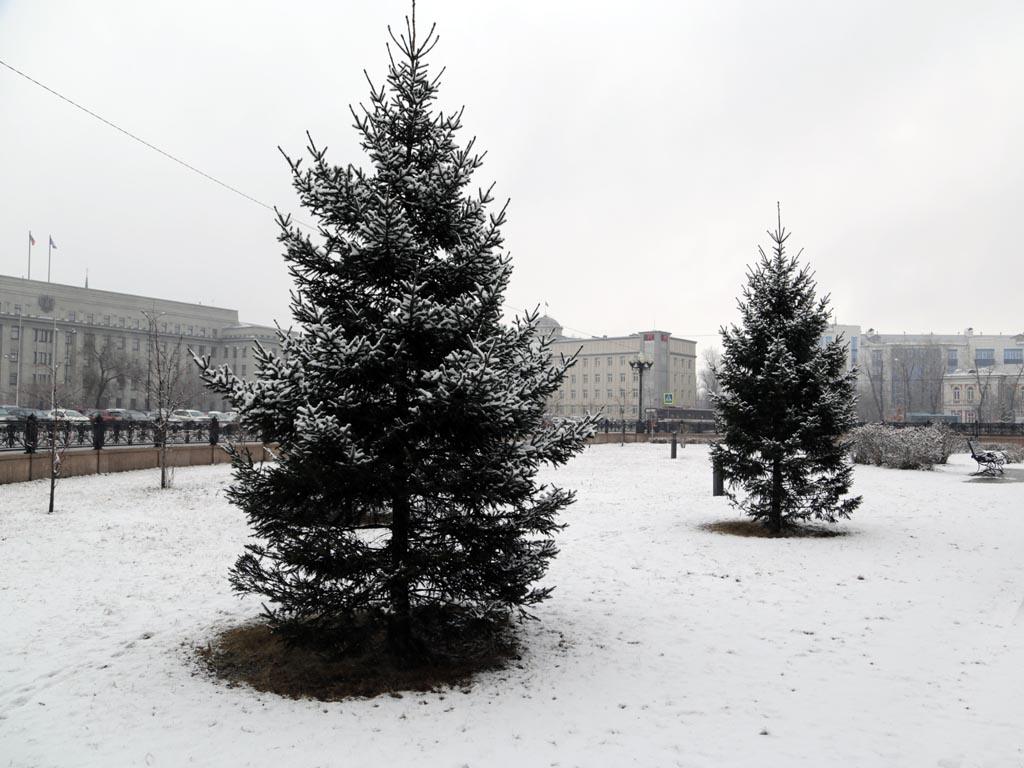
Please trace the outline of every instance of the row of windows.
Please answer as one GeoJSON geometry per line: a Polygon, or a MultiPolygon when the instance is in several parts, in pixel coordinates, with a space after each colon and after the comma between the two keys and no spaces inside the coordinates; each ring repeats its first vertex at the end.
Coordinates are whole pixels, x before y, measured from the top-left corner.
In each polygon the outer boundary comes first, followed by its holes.
{"type": "MultiPolygon", "coordinates": [[[[580,399],[586,400],[590,398],[591,391],[587,389],[581,389],[580,399]]],[[[615,396],[615,390],[611,389],[605,389],[605,396],[608,400],[612,400],[615,396]]],[[[577,390],[571,389],[569,392],[569,399],[577,400],[577,390]]],[[[627,391],[623,388],[619,388],[617,396],[624,399],[627,391]]],[[[593,396],[596,400],[601,398],[601,390],[594,389],[593,396]]],[[[635,388],[630,391],[631,397],[636,398],[639,391],[635,388]]],[[[563,390],[558,393],[559,399],[565,399],[565,391],[563,390]]]]}
{"type": "MultiPolygon", "coordinates": [[[[606,367],[613,367],[617,358],[619,367],[626,367],[629,360],[636,359],[632,356],[619,355],[619,356],[589,357],[585,356],[581,356],[580,361],[580,366],[584,368],[593,367],[597,368],[602,366],[602,360],[604,360],[606,367]]],[[[679,367],[693,369],[693,359],[676,356],[670,357],[673,367],[679,367]]]]}
{"type": "MultiPolygon", "coordinates": [[[[70,322],[78,322],[139,330],[145,328],[142,318],[136,317],[115,316],[107,314],[88,313],[71,310],[65,314],[65,319],[70,322]]],[[[213,338],[218,338],[218,329],[179,323],[160,322],[160,329],[162,333],[172,332],[177,335],[184,335],[205,337],[209,334],[213,338]]],[[[21,304],[14,304],[14,315],[22,315],[22,308],[21,304]]],[[[9,311],[10,307],[9,301],[4,307],[9,311]]]]}

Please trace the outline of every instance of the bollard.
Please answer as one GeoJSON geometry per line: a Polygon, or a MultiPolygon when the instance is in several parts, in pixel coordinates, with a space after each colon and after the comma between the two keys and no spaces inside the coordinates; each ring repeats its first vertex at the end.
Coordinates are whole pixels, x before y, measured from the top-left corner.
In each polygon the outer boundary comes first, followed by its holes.
{"type": "Polygon", "coordinates": [[[713,496],[724,496],[724,483],[721,470],[717,465],[713,465],[713,496]]]}
{"type": "Polygon", "coordinates": [[[673,432],[671,442],[671,458],[676,460],[677,456],[677,434],[673,432]]]}

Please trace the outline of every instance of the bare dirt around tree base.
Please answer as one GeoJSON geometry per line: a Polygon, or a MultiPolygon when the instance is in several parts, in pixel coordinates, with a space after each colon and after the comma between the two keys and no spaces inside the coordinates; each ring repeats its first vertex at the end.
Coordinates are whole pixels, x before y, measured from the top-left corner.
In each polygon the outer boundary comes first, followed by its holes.
{"type": "Polygon", "coordinates": [[[209,644],[195,649],[201,665],[216,677],[232,685],[246,684],[257,690],[291,698],[311,698],[323,701],[339,701],[356,697],[369,698],[385,694],[400,698],[402,692],[439,690],[446,688],[467,688],[477,673],[503,668],[520,658],[514,633],[507,627],[482,639],[462,633],[453,633],[440,639],[441,650],[429,654],[414,663],[399,661],[387,653],[383,629],[372,632],[357,651],[344,653],[326,648],[322,643],[299,642],[273,630],[267,623],[255,622],[231,628],[222,632],[209,644]]]}
{"type": "Polygon", "coordinates": [[[767,538],[825,538],[838,537],[847,535],[846,531],[832,527],[827,528],[819,525],[798,525],[790,524],[786,526],[779,532],[772,531],[761,522],[749,519],[710,522],[699,525],[700,529],[715,533],[744,537],[767,538]]]}

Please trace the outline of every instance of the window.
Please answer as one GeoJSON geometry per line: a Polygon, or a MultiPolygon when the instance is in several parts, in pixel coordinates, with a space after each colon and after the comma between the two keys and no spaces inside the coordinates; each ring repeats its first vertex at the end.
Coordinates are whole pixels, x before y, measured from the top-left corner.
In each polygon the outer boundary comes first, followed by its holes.
{"type": "Polygon", "coordinates": [[[109,326],[111,325],[111,316],[109,315],[104,315],[104,325],[109,326]]]}
{"type": "Polygon", "coordinates": [[[247,374],[247,365],[243,364],[241,367],[241,374],[244,378],[247,374]]]}
{"type": "Polygon", "coordinates": [[[233,359],[237,359],[238,357],[238,348],[233,346],[232,351],[232,355],[233,359]]]}
{"type": "Polygon", "coordinates": [[[33,329],[33,336],[35,341],[40,342],[53,342],[53,330],[33,329]]]}
{"type": "Polygon", "coordinates": [[[52,353],[46,352],[34,352],[34,363],[38,365],[52,365],[52,353]]]}
{"type": "Polygon", "coordinates": [[[190,335],[194,335],[194,326],[188,326],[187,329],[187,334],[190,335]]]}
{"type": "Polygon", "coordinates": [[[86,322],[92,325],[95,321],[95,315],[92,313],[88,313],[86,316],[86,322]]]}
{"type": "Polygon", "coordinates": [[[126,327],[126,319],[123,317],[119,317],[118,320],[118,325],[123,328],[126,327]]]}
{"type": "Polygon", "coordinates": [[[118,350],[126,350],[126,338],[122,336],[118,338],[118,350]]]}
{"type": "Polygon", "coordinates": [[[613,381],[613,375],[609,372],[606,376],[606,380],[609,384],[613,381]]]}
{"type": "Polygon", "coordinates": [[[961,399],[961,388],[958,386],[953,386],[953,401],[959,403],[961,399]]]}
{"type": "Polygon", "coordinates": [[[947,349],[947,372],[952,372],[958,369],[958,353],[956,349],[947,349]]]}
{"type": "Polygon", "coordinates": [[[570,383],[572,384],[576,384],[576,375],[571,373],[570,378],[570,383]]]}
{"type": "Polygon", "coordinates": [[[20,340],[20,328],[17,326],[12,326],[11,331],[10,338],[13,340],[20,340]]]}
{"type": "Polygon", "coordinates": [[[22,305],[18,304],[14,304],[14,314],[17,315],[21,315],[22,313],[22,305]]]}
{"type": "Polygon", "coordinates": [[[620,356],[619,363],[620,366],[624,366],[626,364],[625,361],[625,356],[620,356]]]}
{"type": "Polygon", "coordinates": [[[135,351],[140,351],[140,341],[137,337],[132,340],[132,350],[135,351]]]}
{"type": "Polygon", "coordinates": [[[1024,364],[1024,349],[1004,349],[1004,364],[1024,364]]]}
{"type": "Polygon", "coordinates": [[[583,399],[587,399],[589,395],[589,391],[587,389],[583,389],[582,392],[582,397],[583,399]]]}
{"type": "Polygon", "coordinates": [[[858,361],[858,336],[851,336],[851,344],[850,348],[851,362],[853,365],[857,365],[858,361]]]}
{"type": "Polygon", "coordinates": [[[595,367],[599,367],[601,363],[601,359],[599,358],[595,358],[595,367]]]}
{"type": "Polygon", "coordinates": [[[876,370],[880,370],[883,363],[882,350],[877,349],[873,349],[871,352],[871,365],[872,369],[876,370]]]}
{"type": "Polygon", "coordinates": [[[200,334],[202,337],[206,337],[206,327],[201,327],[200,330],[200,334]]]}
{"type": "Polygon", "coordinates": [[[67,314],[67,320],[71,322],[75,322],[76,320],[76,312],[74,311],[68,311],[67,314]]]}
{"type": "Polygon", "coordinates": [[[994,349],[977,349],[975,356],[975,363],[977,367],[986,367],[993,366],[995,363],[994,349]]]}
{"type": "Polygon", "coordinates": [[[576,390],[571,390],[570,393],[570,399],[576,399],[576,390]]]}
{"type": "Polygon", "coordinates": [[[140,329],[140,320],[136,317],[133,322],[133,325],[134,329],[140,329]]]}
{"type": "Polygon", "coordinates": [[[177,335],[181,335],[181,326],[180,322],[175,324],[175,329],[174,333],[177,335]]]}
{"type": "Polygon", "coordinates": [[[607,356],[607,364],[610,368],[613,364],[613,357],[609,356],[608,358],[607,356]]]}
{"type": "Polygon", "coordinates": [[[606,393],[607,399],[611,400],[613,396],[613,390],[611,389],[607,389],[606,393]]]}
{"type": "Polygon", "coordinates": [[[619,375],[619,382],[623,384],[626,380],[626,376],[624,372],[620,372],[619,375]]]}
{"type": "Polygon", "coordinates": [[[584,367],[588,367],[589,359],[587,358],[583,358],[582,362],[582,366],[584,367]]]}
{"type": "Polygon", "coordinates": [[[967,396],[967,402],[974,402],[974,386],[968,386],[966,390],[967,396]]]}
{"type": "Polygon", "coordinates": [[[247,360],[248,354],[248,347],[244,347],[242,351],[242,357],[247,360]]]}
{"type": "Polygon", "coordinates": [[[18,383],[18,375],[17,371],[11,371],[9,374],[9,386],[16,386],[18,383]]]}
{"type": "Polygon", "coordinates": [[[582,377],[582,381],[585,385],[589,382],[589,376],[585,373],[582,377]]]}

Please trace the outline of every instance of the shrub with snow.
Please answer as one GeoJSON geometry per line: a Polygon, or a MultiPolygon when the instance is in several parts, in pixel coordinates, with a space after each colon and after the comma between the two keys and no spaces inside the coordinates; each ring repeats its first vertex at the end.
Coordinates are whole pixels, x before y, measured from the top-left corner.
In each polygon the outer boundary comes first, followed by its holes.
{"type": "Polygon", "coordinates": [[[850,437],[852,442],[851,454],[855,463],[876,465],[899,469],[931,469],[934,464],[944,464],[951,453],[955,452],[962,443],[962,438],[945,425],[932,425],[908,427],[898,427],[882,424],[867,424],[852,430],[850,437]]]}

